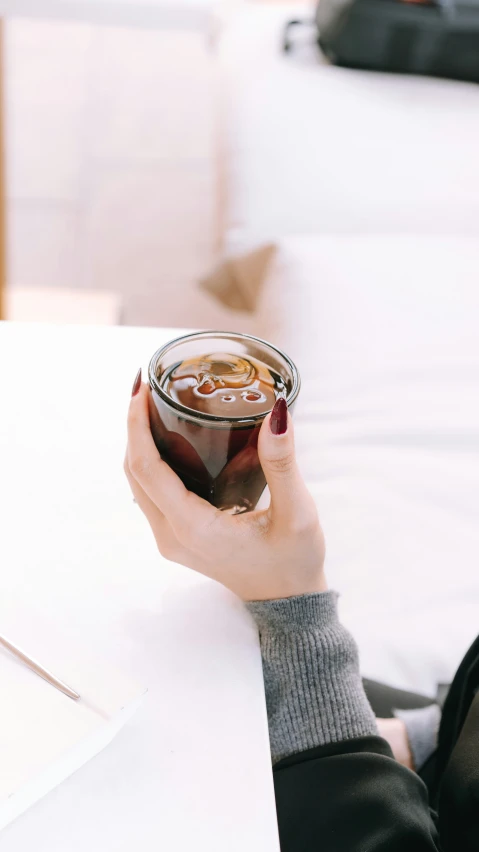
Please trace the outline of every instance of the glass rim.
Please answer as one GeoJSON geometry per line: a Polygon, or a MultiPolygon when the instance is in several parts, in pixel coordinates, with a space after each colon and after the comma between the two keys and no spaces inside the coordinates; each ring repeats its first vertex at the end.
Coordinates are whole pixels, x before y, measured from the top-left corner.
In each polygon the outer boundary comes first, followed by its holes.
{"type": "Polygon", "coordinates": [[[301,384],[299,373],[297,367],[288,355],[271,343],[259,337],[239,332],[217,331],[212,330],[188,333],[171,340],[155,352],[150,360],[148,370],[148,377],[150,388],[155,391],[166,404],[180,413],[188,420],[201,423],[205,421],[220,424],[228,424],[249,425],[261,422],[269,414],[272,409],[248,417],[222,416],[199,412],[172,399],[162,388],[155,371],[156,366],[161,358],[171,347],[184,341],[207,338],[233,338],[250,340],[263,345],[272,350],[283,359],[291,372],[292,380],[292,388],[286,399],[288,407],[293,403],[298,395],[301,384]]]}

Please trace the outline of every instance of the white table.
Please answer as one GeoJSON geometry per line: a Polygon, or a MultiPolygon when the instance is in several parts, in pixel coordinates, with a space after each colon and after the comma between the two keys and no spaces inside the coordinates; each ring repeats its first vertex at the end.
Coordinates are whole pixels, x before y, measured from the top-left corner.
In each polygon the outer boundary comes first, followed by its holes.
{"type": "Polygon", "coordinates": [[[19,325],[0,323],[0,519],[0,594],[21,612],[27,601],[83,637],[83,641],[99,643],[103,656],[150,688],[143,707],[107,749],[10,826],[0,835],[1,852],[85,852],[122,852],[151,849],[173,852],[278,852],[278,845],[261,667],[256,632],[240,603],[218,586],[160,558],[141,513],[133,502],[122,472],[126,411],[133,379],[139,364],[145,367],[153,351],[178,332],[150,329],[19,325]]]}

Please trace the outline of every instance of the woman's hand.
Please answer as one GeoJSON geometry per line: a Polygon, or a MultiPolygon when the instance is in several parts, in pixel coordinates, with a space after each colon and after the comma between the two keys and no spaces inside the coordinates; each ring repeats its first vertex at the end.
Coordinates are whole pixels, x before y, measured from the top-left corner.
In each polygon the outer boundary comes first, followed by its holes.
{"type": "Polygon", "coordinates": [[[131,400],[128,418],[128,444],[125,462],[125,471],[136,501],[149,522],[161,554],[170,560],[187,566],[223,584],[244,600],[265,600],[325,591],[327,587],[323,571],[325,545],[314,502],[299,472],[295,459],[292,422],[284,401],[276,405],[272,415],[266,417],[259,435],[258,452],[270,491],[271,499],[269,509],[233,516],[222,512],[186,489],[180,479],[160,457],[151,435],[148,411],[148,386],[141,384],[131,400]],[[280,434],[273,434],[270,424],[273,417],[273,428],[280,434]]]}

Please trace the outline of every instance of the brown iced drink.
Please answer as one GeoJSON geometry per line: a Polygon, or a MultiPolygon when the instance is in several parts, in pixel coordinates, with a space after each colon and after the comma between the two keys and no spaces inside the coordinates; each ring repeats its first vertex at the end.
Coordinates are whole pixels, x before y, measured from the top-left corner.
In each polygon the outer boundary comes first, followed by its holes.
{"type": "Polygon", "coordinates": [[[186,336],[155,354],[150,365],[150,420],[152,433],[161,456],[179,476],[187,488],[219,508],[235,513],[249,511],[255,507],[265,486],[265,480],[257,452],[258,434],[264,418],[273,407],[277,397],[284,396],[292,405],[299,389],[299,378],[292,362],[268,344],[245,335],[223,335],[212,332],[186,336]],[[208,336],[218,347],[218,337],[225,345],[226,350],[208,351],[198,346],[208,344],[208,336]],[[226,349],[229,341],[244,349],[248,343],[255,354],[244,351],[234,354],[226,349]],[[191,355],[192,341],[197,341],[198,351],[205,354],[191,355]],[[271,366],[256,355],[271,356],[271,366]],[[187,357],[175,359],[174,354],[182,356],[183,352],[187,357]]]}

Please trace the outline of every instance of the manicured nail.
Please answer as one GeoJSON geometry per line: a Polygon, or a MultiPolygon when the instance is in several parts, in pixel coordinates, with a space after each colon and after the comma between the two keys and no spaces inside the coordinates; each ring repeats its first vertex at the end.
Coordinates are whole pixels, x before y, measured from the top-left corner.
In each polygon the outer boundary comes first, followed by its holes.
{"type": "Polygon", "coordinates": [[[287,430],[288,410],[286,401],[283,397],[277,398],[277,400],[272,410],[270,421],[270,426],[271,432],[275,435],[279,435],[284,434],[287,430]]]}
{"type": "Polygon", "coordinates": [[[135,378],[132,389],[132,397],[136,395],[139,391],[141,385],[142,373],[141,368],[140,368],[135,378]]]}

